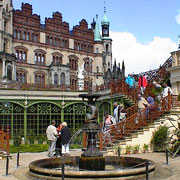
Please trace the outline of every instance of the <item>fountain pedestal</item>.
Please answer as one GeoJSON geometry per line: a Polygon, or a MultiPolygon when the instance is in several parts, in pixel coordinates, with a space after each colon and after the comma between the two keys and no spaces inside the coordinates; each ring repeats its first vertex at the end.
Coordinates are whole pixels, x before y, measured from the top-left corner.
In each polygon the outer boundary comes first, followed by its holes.
{"type": "Polygon", "coordinates": [[[96,171],[105,170],[105,159],[103,156],[103,155],[96,146],[96,137],[97,133],[101,130],[99,125],[95,122],[89,122],[91,123],[86,123],[83,128],[83,132],[87,133],[87,149],[82,153],[80,158],[79,161],[79,168],[83,170],[83,169],[88,170],[94,170],[96,171]]]}
{"type": "Polygon", "coordinates": [[[86,150],[82,153],[79,162],[79,167],[80,169],[91,170],[99,171],[101,170],[105,170],[105,159],[102,154],[97,147],[96,144],[97,138],[96,140],[97,133],[101,131],[101,129],[98,123],[97,122],[97,109],[94,104],[95,104],[94,98],[96,100],[101,95],[93,94],[81,94],[80,97],[88,99],[88,103],[87,105],[91,107],[92,111],[92,114],[87,114],[87,119],[88,119],[84,125],[82,131],[87,134],[87,146],[86,150]]]}

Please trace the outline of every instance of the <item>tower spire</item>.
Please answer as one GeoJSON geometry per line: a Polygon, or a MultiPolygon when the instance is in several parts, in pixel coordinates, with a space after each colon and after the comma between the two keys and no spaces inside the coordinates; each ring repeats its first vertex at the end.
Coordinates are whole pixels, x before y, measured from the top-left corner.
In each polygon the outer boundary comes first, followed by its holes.
{"type": "Polygon", "coordinates": [[[106,1],[104,0],[104,13],[106,13],[106,1]]]}
{"type": "Polygon", "coordinates": [[[110,23],[108,18],[106,14],[106,1],[104,0],[104,14],[103,18],[101,22],[102,30],[102,38],[105,39],[109,39],[109,27],[110,23]]]}
{"type": "Polygon", "coordinates": [[[101,37],[99,29],[98,16],[97,14],[96,16],[96,21],[95,28],[94,37],[94,41],[101,41],[101,37]]]}

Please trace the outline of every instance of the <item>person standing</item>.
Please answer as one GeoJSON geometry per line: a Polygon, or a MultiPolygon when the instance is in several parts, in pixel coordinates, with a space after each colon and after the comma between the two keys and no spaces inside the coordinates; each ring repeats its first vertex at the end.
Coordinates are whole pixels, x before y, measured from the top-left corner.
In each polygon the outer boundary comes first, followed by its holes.
{"type": "Polygon", "coordinates": [[[118,114],[119,118],[119,122],[120,122],[126,119],[126,115],[127,113],[125,107],[124,109],[124,104],[120,104],[118,109],[120,110],[118,112],[119,116],[118,114]]]}
{"type": "Polygon", "coordinates": [[[57,153],[61,156],[62,147],[61,142],[61,135],[62,123],[60,122],[58,127],[57,128],[58,137],[56,143],[56,147],[57,151],[55,152],[59,152],[57,153]]]}
{"type": "Polygon", "coordinates": [[[69,143],[71,136],[70,130],[67,126],[67,123],[65,122],[62,123],[61,136],[62,150],[62,154],[63,156],[67,155],[68,157],[69,153],[69,143]]]}
{"type": "Polygon", "coordinates": [[[111,126],[116,124],[116,121],[114,117],[112,116],[107,112],[105,115],[104,119],[103,128],[105,130],[106,130],[111,127],[111,126]]]}
{"type": "Polygon", "coordinates": [[[147,85],[147,81],[145,76],[143,75],[141,75],[138,80],[139,87],[141,90],[141,94],[144,94],[144,90],[146,89],[147,85]]]}
{"type": "Polygon", "coordinates": [[[135,78],[129,74],[128,77],[127,77],[125,82],[129,85],[130,88],[135,87],[135,78]]]}
{"type": "Polygon", "coordinates": [[[153,81],[153,83],[156,93],[156,98],[159,102],[161,100],[161,96],[162,88],[160,84],[159,84],[155,81],[153,81]]]}
{"type": "Polygon", "coordinates": [[[172,89],[166,84],[168,83],[164,83],[163,85],[164,89],[163,90],[162,97],[164,98],[168,96],[168,93],[172,94],[172,89]]]}
{"type": "Polygon", "coordinates": [[[116,121],[117,124],[119,120],[118,113],[118,107],[119,107],[117,102],[114,102],[113,105],[113,115],[116,121]]]}
{"type": "Polygon", "coordinates": [[[141,117],[143,117],[143,111],[146,109],[145,114],[146,118],[148,114],[148,112],[146,108],[147,106],[148,108],[149,104],[144,97],[143,98],[141,94],[138,94],[138,110],[140,114],[141,117]]]}
{"type": "Polygon", "coordinates": [[[49,142],[48,155],[48,157],[52,157],[55,156],[55,150],[57,138],[58,135],[57,132],[55,125],[56,125],[56,121],[54,120],[52,120],[52,124],[48,126],[46,132],[47,138],[49,142]]]}

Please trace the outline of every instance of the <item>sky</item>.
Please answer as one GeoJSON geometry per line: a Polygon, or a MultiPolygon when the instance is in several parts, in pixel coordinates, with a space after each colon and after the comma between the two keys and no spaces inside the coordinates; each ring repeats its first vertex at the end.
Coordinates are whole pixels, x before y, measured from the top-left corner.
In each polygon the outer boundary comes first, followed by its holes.
{"type": "MultiPolygon", "coordinates": [[[[180,35],[180,0],[106,0],[105,4],[107,13],[110,23],[110,36],[113,40],[112,44],[113,62],[116,57],[116,61],[121,63],[124,59],[126,70],[126,75],[130,73],[138,73],[157,68],[165,62],[167,58],[171,56],[170,52],[177,50],[178,46],[178,35],[180,35]]],[[[45,17],[52,17],[52,13],[58,11],[62,13],[63,21],[69,22],[70,30],[83,19],[86,19],[89,25],[89,29],[93,18],[98,14],[100,24],[103,17],[104,9],[104,0],[28,0],[13,0],[14,9],[21,9],[21,2],[32,4],[33,8],[33,13],[40,15],[43,24],[45,17]]]]}

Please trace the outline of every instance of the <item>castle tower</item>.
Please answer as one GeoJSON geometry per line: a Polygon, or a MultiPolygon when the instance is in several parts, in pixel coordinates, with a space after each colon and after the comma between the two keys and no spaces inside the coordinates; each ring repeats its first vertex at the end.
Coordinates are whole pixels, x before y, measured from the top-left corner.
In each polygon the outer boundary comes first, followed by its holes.
{"type": "Polygon", "coordinates": [[[99,26],[98,19],[98,15],[96,15],[96,19],[94,33],[94,42],[95,40],[94,47],[94,51],[95,55],[94,62],[94,68],[96,75],[96,77],[94,81],[96,83],[93,85],[101,85],[104,80],[102,74],[104,73],[103,64],[103,57],[102,57],[104,49],[103,48],[103,44],[101,38],[99,26]]]}
{"type": "Polygon", "coordinates": [[[11,0],[8,0],[4,1],[0,1],[0,81],[7,82],[15,81],[16,79],[16,73],[15,56],[13,53],[13,46],[12,42],[13,34],[13,24],[12,26],[13,18],[13,11],[12,2],[11,0]]]}
{"type": "Polygon", "coordinates": [[[109,29],[110,23],[106,14],[106,7],[104,7],[104,14],[103,18],[101,22],[102,30],[102,39],[104,51],[103,53],[104,55],[104,68],[106,72],[108,68],[111,68],[112,64],[112,40],[109,36],[109,29]]]}

